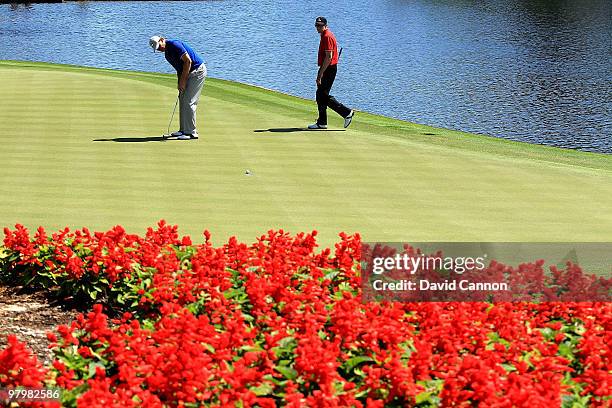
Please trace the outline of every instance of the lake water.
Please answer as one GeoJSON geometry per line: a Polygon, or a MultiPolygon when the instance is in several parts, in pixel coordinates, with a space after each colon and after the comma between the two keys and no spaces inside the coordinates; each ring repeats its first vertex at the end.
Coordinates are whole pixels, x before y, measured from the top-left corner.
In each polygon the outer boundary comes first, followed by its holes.
{"type": "MultiPolygon", "coordinates": [[[[605,0],[558,1],[532,0],[471,1],[465,0],[350,0],[325,1],[261,0],[254,1],[130,2],[83,2],[58,4],[0,5],[0,59],[31,60],[146,71],[171,72],[171,68],[159,54],[154,55],[146,42],[154,34],[186,40],[205,57],[210,76],[250,83],[308,98],[314,99],[318,36],[313,26],[315,16],[324,15],[343,49],[338,75],[332,94],[349,106],[413,122],[537,143],[612,154],[612,2],[605,0]]],[[[317,113],[313,102],[313,122],[317,113]]]]}

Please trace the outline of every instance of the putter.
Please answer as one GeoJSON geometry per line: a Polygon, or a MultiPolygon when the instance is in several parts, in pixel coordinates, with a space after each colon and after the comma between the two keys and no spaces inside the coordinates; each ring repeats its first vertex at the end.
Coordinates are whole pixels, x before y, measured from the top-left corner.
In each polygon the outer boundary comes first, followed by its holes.
{"type": "Polygon", "coordinates": [[[177,97],[172,114],[168,125],[167,134],[163,134],[162,137],[163,138],[165,139],[171,137],[170,127],[173,120],[174,115],[179,101],[179,99],[180,93],[177,97]]]}

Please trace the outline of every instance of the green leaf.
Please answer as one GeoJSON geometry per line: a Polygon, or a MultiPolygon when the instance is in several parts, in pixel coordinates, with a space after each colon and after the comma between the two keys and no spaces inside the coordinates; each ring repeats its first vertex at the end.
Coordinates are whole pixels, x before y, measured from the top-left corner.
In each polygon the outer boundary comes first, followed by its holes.
{"type": "Polygon", "coordinates": [[[426,391],[419,394],[415,397],[415,400],[416,404],[421,404],[427,402],[431,402],[432,392],[428,392],[426,391]]]}
{"type": "Polygon", "coordinates": [[[357,368],[354,369],[353,374],[356,376],[364,378],[366,377],[366,375],[364,371],[357,367],[357,368]]]}
{"type": "Polygon", "coordinates": [[[587,408],[589,405],[590,396],[586,396],[582,397],[578,395],[565,395],[562,399],[562,408],[587,408]]]}
{"type": "Polygon", "coordinates": [[[252,388],[250,388],[250,391],[254,393],[257,396],[261,396],[270,395],[272,394],[274,390],[273,386],[269,383],[265,382],[267,383],[263,383],[256,387],[252,388]]]}
{"type": "Polygon", "coordinates": [[[104,365],[102,363],[96,362],[91,362],[88,367],[88,377],[86,378],[93,378],[95,375],[96,371],[96,367],[100,367],[104,369],[105,369],[104,365]]]}
{"type": "Polygon", "coordinates": [[[282,353],[285,353],[290,352],[297,347],[297,342],[294,337],[289,336],[282,339],[278,342],[278,346],[274,348],[282,353]]]}
{"type": "Polygon", "coordinates": [[[95,290],[87,290],[88,293],[92,300],[96,300],[97,298],[98,292],[95,290]]]}
{"type": "Polygon", "coordinates": [[[324,276],[323,280],[332,280],[341,273],[337,270],[332,270],[324,276]]]}
{"type": "Polygon", "coordinates": [[[344,363],[343,365],[346,371],[349,372],[353,371],[354,368],[360,364],[366,362],[374,362],[374,359],[370,357],[366,356],[358,356],[351,358],[344,363]]]}
{"type": "Polygon", "coordinates": [[[564,342],[560,344],[559,343],[558,349],[559,355],[560,355],[566,358],[571,361],[574,361],[575,359],[573,348],[570,344],[564,342]]]}
{"type": "Polygon", "coordinates": [[[293,379],[297,378],[298,374],[296,370],[290,367],[286,366],[276,366],[275,369],[286,378],[290,380],[295,380],[293,379]]]}
{"type": "MultiPolygon", "coordinates": [[[[274,384],[280,387],[284,387],[287,383],[288,381],[289,380],[285,379],[276,378],[269,374],[263,375],[263,379],[269,381],[274,384]]],[[[278,391],[274,394],[280,397],[281,397],[285,394],[281,392],[278,392],[278,391]]]]}
{"type": "Polygon", "coordinates": [[[246,353],[247,352],[253,352],[262,351],[263,349],[258,345],[253,346],[247,345],[240,347],[239,350],[246,353]]]}
{"type": "Polygon", "coordinates": [[[348,282],[344,282],[339,285],[338,286],[338,290],[341,292],[346,292],[344,291],[353,292],[353,288],[351,286],[348,282]]]}
{"type": "Polygon", "coordinates": [[[206,349],[208,351],[212,354],[216,353],[215,352],[215,348],[211,345],[207,343],[203,343],[203,345],[206,349]]]}
{"type": "Polygon", "coordinates": [[[555,338],[555,333],[551,328],[547,327],[540,330],[545,340],[549,341],[555,338]]]}
{"type": "Polygon", "coordinates": [[[98,363],[104,368],[106,368],[106,364],[110,363],[109,362],[109,361],[100,355],[100,352],[104,350],[106,348],[102,347],[95,350],[92,350],[92,355],[98,359],[99,360],[98,363]]]}

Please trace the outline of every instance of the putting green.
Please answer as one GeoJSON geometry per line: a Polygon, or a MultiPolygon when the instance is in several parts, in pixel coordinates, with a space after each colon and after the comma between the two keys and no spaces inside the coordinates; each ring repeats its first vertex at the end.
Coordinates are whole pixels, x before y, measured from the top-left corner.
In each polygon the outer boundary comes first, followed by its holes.
{"type": "Polygon", "coordinates": [[[536,146],[418,125],[359,112],[350,128],[344,132],[339,116],[331,114],[330,131],[294,131],[312,122],[316,114],[316,103],[249,86],[207,78],[198,112],[200,139],[195,141],[160,141],[161,133],[165,133],[176,95],[174,75],[105,70],[38,63],[4,61],[0,63],[0,227],[21,223],[31,228],[41,225],[53,229],[61,227],[103,229],[119,224],[138,234],[161,219],[177,224],[198,243],[203,230],[209,228],[217,245],[233,235],[248,242],[272,228],[294,232],[318,230],[322,244],[334,242],[339,231],[360,232],[365,240],[479,241],[612,241],[612,156],[536,146]]]}

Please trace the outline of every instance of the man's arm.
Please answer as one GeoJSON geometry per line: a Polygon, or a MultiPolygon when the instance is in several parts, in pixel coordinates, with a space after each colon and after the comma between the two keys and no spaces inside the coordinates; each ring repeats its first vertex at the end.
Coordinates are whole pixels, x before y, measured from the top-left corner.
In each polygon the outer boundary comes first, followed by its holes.
{"type": "Polygon", "coordinates": [[[181,59],[183,63],[183,67],[180,78],[179,77],[178,89],[181,93],[182,92],[184,91],[186,87],[189,74],[191,69],[192,61],[188,53],[184,53],[181,57],[181,59]]]}
{"type": "Polygon", "coordinates": [[[317,85],[321,85],[321,81],[324,73],[327,68],[330,64],[332,59],[332,52],[334,51],[328,50],[330,51],[326,50],[324,59],[319,69],[319,70],[316,81],[317,85]]]}

